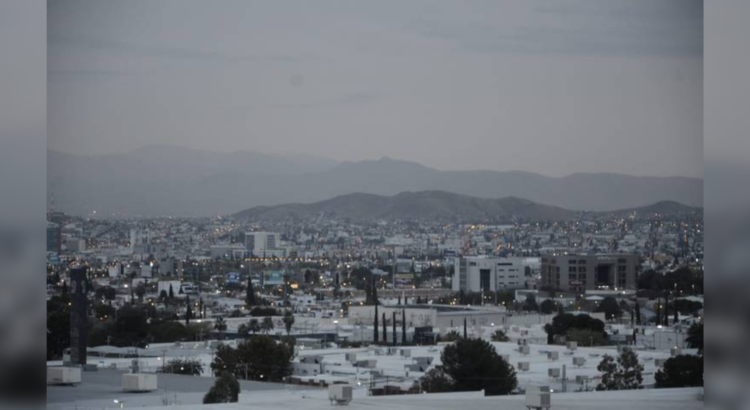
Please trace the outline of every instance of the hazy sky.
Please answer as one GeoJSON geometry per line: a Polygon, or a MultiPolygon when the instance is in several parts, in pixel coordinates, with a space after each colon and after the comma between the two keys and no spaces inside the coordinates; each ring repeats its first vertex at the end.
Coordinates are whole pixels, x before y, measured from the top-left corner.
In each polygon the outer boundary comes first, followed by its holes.
{"type": "Polygon", "coordinates": [[[250,150],[271,153],[306,153],[342,160],[374,159],[384,156],[416,161],[439,169],[525,170],[556,176],[585,171],[601,171],[660,176],[703,176],[703,4],[695,0],[417,1],[244,1],[130,1],[110,2],[88,1],[51,2],[49,17],[49,146],[64,152],[93,153],[121,152],[156,143],[223,151],[250,150]]]}

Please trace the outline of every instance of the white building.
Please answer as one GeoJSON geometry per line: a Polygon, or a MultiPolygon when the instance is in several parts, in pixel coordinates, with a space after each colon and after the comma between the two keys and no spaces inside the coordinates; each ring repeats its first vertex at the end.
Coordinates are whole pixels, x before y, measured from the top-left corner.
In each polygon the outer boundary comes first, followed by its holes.
{"type": "Polygon", "coordinates": [[[524,258],[499,258],[477,257],[460,257],[455,259],[452,287],[454,291],[476,292],[523,288],[525,281],[524,258]]]}
{"type": "Polygon", "coordinates": [[[245,237],[245,245],[248,251],[249,251],[255,256],[270,256],[274,255],[278,256],[279,252],[283,252],[280,246],[280,236],[278,233],[266,232],[246,232],[245,237]]]}

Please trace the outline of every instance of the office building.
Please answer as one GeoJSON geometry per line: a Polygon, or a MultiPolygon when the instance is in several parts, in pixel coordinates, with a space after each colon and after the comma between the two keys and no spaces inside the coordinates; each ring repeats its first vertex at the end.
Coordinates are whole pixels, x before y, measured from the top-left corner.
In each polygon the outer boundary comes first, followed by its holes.
{"type": "Polygon", "coordinates": [[[525,283],[525,272],[523,258],[499,258],[477,257],[460,257],[455,259],[452,286],[453,291],[476,292],[485,291],[489,292],[499,290],[523,288],[525,283]]]}
{"type": "Polygon", "coordinates": [[[542,257],[542,281],[540,285],[542,289],[554,290],[569,292],[583,293],[587,290],[609,290],[632,289],[636,287],[637,272],[639,264],[639,257],[635,254],[563,254],[546,255],[542,257]]]}
{"type": "Polygon", "coordinates": [[[280,248],[280,238],[278,233],[266,232],[247,232],[245,235],[245,245],[247,249],[252,255],[257,257],[270,256],[283,256],[284,254],[283,249],[280,248]]]}

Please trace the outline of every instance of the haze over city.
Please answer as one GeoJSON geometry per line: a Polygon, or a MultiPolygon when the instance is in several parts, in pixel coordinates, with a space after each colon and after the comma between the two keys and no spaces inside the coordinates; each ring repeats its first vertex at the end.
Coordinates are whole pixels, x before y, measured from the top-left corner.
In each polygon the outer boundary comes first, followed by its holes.
{"type": "Polygon", "coordinates": [[[47,406],[53,410],[148,407],[155,410],[284,409],[316,410],[344,404],[347,408],[560,410],[585,408],[698,410],[703,407],[704,269],[705,231],[703,213],[703,1],[694,0],[512,0],[254,1],[142,0],[112,1],[71,0],[49,2],[46,284],[47,308],[47,406]]]}

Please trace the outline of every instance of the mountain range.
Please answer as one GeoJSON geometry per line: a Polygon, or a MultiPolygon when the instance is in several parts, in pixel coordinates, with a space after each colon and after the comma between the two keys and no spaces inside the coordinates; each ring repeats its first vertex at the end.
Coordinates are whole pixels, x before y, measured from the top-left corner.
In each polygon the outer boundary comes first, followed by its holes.
{"type": "MultiPolygon", "coordinates": [[[[421,191],[419,192],[405,192],[392,196],[357,193],[349,194],[310,204],[288,204],[254,207],[237,213],[233,216],[239,219],[276,222],[293,221],[309,221],[317,218],[338,219],[346,219],[354,221],[397,220],[406,221],[454,221],[472,223],[506,223],[516,221],[561,221],[578,219],[582,213],[553,206],[538,204],[528,200],[515,197],[509,197],[493,199],[472,197],[440,191],[421,191]]],[[[629,214],[635,212],[643,216],[653,215],[698,214],[702,209],[688,206],[671,201],[663,201],[649,206],[616,211],[589,213],[591,216],[629,214]]]]}
{"type": "Polygon", "coordinates": [[[220,153],[169,146],[152,146],[122,154],[94,155],[88,156],[48,151],[48,199],[55,210],[84,216],[95,210],[101,216],[208,216],[232,214],[252,207],[294,203],[313,203],[344,195],[355,193],[391,196],[404,192],[439,191],[486,199],[517,197],[539,204],[571,210],[612,211],[646,206],[662,201],[672,201],[695,207],[702,207],[703,179],[683,177],[641,177],[608,173],[578,173],[559,178],[521,171],[442,171],[411,162],[386,158],[356,162],[341,162],[305,155],[292,156],[270,155],[253,152],[220,153]]]}

